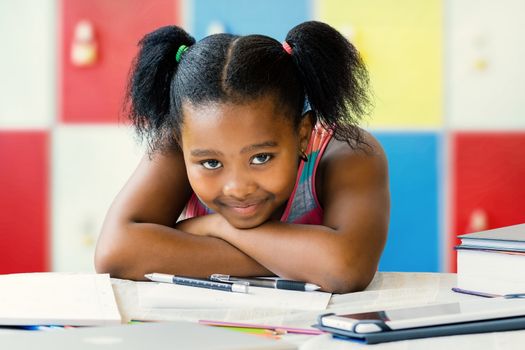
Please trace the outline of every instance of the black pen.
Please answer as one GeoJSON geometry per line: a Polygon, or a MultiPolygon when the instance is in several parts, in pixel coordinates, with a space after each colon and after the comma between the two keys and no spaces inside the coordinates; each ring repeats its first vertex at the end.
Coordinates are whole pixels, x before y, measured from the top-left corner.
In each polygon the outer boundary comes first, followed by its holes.
{"type": "Polygon", "coordinates": [[[149,274],[146,274],[145,277],[150,280],[155,282],[170,283],[181,285],[211,289],[225,291],[241,293],[248,293],[248,285],[244,283],[227,283],[202,279],[179,276],[172,275],[160,273],[153,273],[149,274]]]}
{"type": "Polygon", "coordinates": [[[322,288],[314,284],[298,281],[288,280],[282,279],[260,278],[247,278],[235,277],[227,275],[221,274],[211,274],[210,279],[214,281],[234,283],[237,282],[243,283],[247,283],[252,286],[261,287],[280,289],[302,291],[315,291],[322,288]]]}
{"type": "Polygon", "coordinates": [[[514,293],[512,294],[507,294],[503,295],[503,298],[508,299],[514,299],[521,298],[525,298],[525,293],[514,293]]]}

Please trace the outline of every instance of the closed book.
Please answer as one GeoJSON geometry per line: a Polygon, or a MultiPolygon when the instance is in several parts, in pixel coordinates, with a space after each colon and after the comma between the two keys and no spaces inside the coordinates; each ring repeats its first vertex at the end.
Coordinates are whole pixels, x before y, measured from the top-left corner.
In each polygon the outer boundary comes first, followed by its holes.
{"type": "Polygon", "coordinates": [[[457,287],[466,290],[484,293],[500,295],[525,293],[525,252],[493,250],[489,249],[474,249],[460,246],[456,247],[457,253],[457,287]]]}
{"type": "MultiPolygon", "coordinates": [[[[0,275],[0,326],[29,326],[44,325],[97,326],[117,324],[121,324],[121,317],[112,287],[109,274],[81,273],[27,273],[0,275]]],[[[6,350],[10,347],[1,346],[6,350]]]]}
{"type": "Polygon", "coordinates": [[[525,252],[525,224],[519,224],[505,227],[472,233],[461,235],[457,237],[461,240],[461,246],[475,248],[514,251],[521,251],[525,252]]]}

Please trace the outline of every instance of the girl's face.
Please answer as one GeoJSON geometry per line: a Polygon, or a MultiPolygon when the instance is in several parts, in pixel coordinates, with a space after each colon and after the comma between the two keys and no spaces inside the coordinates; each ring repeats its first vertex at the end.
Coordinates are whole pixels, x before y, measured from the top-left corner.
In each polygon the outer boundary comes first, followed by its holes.
{"type": "Polygon", "coordinates": [[[225,104],[213,104],[196,107],[185,105],[183,110],[184,120],[181,136],[183,153],[189,181],[195,193],[206,206],[220,214],[233,226],[239,228],[250,228],[258,226],[271,218],[279,218],[284,205],[293,191],[297,174],[300,151],[306,149],[312,128],[310,118],[303,118],[299,130],[295,130],[291,121],[278,107],[270,95],[251,102],[239,105],[229,103],[225,104]]]}

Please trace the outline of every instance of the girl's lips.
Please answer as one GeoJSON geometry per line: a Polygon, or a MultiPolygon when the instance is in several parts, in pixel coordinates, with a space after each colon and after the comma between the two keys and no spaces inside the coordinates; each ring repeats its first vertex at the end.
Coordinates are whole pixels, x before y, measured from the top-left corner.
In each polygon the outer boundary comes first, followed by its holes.
{"type": "Polygon", "coordinates": [[[243,205],[228,205],[227,207],[232,211],[239,215],[244,216],[250,216],[256,213],[257,211],[261,205],[261,203],[253,203],[255,204],[243,205]]]}

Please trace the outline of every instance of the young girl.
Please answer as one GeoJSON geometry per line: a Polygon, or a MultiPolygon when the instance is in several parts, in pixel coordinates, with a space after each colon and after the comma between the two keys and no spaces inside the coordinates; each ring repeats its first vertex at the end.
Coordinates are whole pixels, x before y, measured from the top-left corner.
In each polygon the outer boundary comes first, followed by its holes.
{"type": "Polygon", "coordinates": [[[197,42],[182,29],[174,26],[164,27],[144,36],[129,82],[130,116],[139,133],[148,140],[149,151],[116,199],[107,215],[98,244],[95,259],[97,271],[121,278],[144,279],[144,273],[159,272],[204,278],[215,272],[238,276],[277,276],[314,283],[331,292],[350,292],[365,288],[373,278],[386,239],[389,217],[389,195],[386,159],[381,147],[373,137],[357,127],[357,123],[366,111],[368,100],[368,75],[357,51],[338,31],[321,22],[306,22],[291,29],[283,43],[262,35],[237,36],[226,34],[212,35],[197,42]]]}

